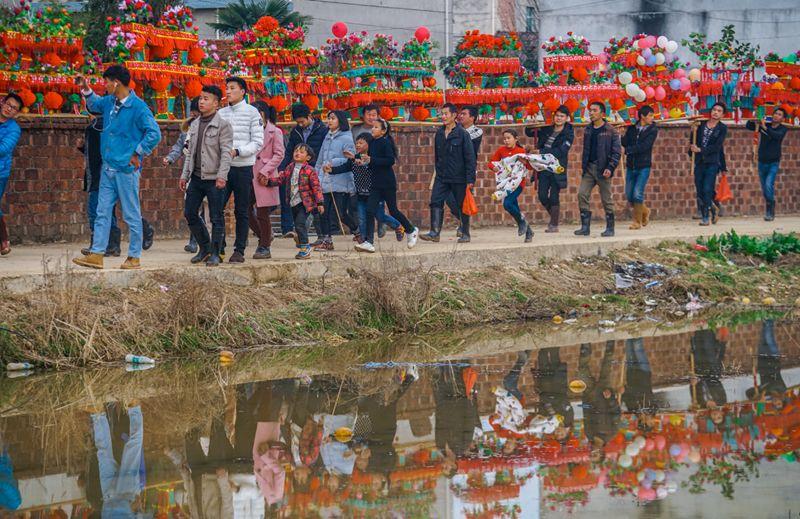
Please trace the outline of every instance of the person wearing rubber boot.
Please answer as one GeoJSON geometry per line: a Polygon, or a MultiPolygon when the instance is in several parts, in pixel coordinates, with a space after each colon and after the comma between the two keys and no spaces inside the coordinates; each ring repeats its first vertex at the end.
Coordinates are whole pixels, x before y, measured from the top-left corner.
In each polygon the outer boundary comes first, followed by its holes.
{"type": "Polygon", "coordinates": [[[613,174],[620,161],[621,153],[620,137],[614,128],[605,121],[606,109],[605,105],[599,101],[592,101],[589,110],[591,123],[584,132],[582,163],[582,177],[579,189],[579,205],[581,221],[581,228],[575,231],[574,235],[583,236],[589,236],[591,219],[590,202],[591,193],[595,186],[599,187],[602,202],[606,218],[606,229],[600,235],[604,237],[614,237],[615,218],[611,187],[613,174]]]}
{"type": "Polygon", "coordinates": [[[783,124],[787,113],[783,107],[777,107],[773,112],[771,121],[763,120],[758,123],[754,121],[748,121],[745,126],[752,131],[759,130],[759,142],[757,155],[759,179],[766,205],[764,221],[773,221],[775,213],[775,194],[774,190],[776,177],[778,173],[781,157],[782,142],[788,130],[783,124]]]}
{"type": "MultiPolygon", "coordinates": [[[[13,153],[21,134],[20,125],[14,120],[23,106],[23,102],[18,95],[12,93],[5,96],[0,105],[0,203],[10,177],[13,153]]],[[[2,209],[0,207],[0,255],[8,255],[11,250],[9,237],[2,209]]]]}
{"type": "Polygon", "coordinates": [[[635,230],[645,226],[649,223],[650,210],[644,203],[644,193],[650,174],[652,162],[652,150],[658,134],[658,129],[654,123],[654,110],[649,106],[643,106],[639,111],[639,119],[637,123],[628,127],[621,141],[627,159],[626,164],[625,190],[626,198],[633,208],[633,221],[629,228],[635,230]]]}
{"type": "Polygon", "coordinates": [[[221,117],[218,111],[223,92],[216,85],[203,86],[199,101],[200,116],[189,125],[188,135],[189,149],[184,164],[180,184],[181,190],[186,192],[184,213],[190,230],[199,247],[199,251],[190,261],[194,264],[205,262],[207,266],[217,266],[221,263],[220,250],[225,231],[225,224],[223,211],[225,190],[232,160],[233,138],[233,127],[229,121],[221,117]],[[207,199],[212,227],[212,234],[210,238],[206,227],[198,214],[204,198],[207,199]]]}
{"type": "MultiPolygon", "coordinates": [[[[439,242],[444,215],[443,210],[446,198],[451,194],[455,197],[457,209],[461,209],[467,189],[471,189],[476,179],[476,158],[473,145],[468,132],[456,121],[457,111],[455,105],[448,103],[442,107],[441,114],[443,124],[435,135],[435,178],[430,200],[431,226],[430,232],[419,237],[425,241],[439,242]]],[[[460,213],[462,235],[458,240],[459,244],[470,242],[469,216],[460,213]]]]}
{"type": "Polygon", "coordinates": [[[120,267],[124,269],[140,269],[140,258],[143,247],[143,230],[139,192],[139,184],[143,158],[151,154],[161,140],[161,131],[148,105],[130,89],[130,73],[123,65],[111,65],[103,74],[107,95],[101,97],[93,92],[87,79],[83,78],[82,89],[89,110],[103,113],[104,126],[101,138],[101,151],[103,162],[98,197],[97,213],[92,246],[88,256],[72,259],[76,265],[99,269],[103,269],[103,256],[108,246],[112,212],[117,201],[121,203],[124,219],[129,228],[130,240],[127,258],[120,267]]]}
{"type": "Polygon", "coordinates": [[[710,119],[693,128],[694,136],[688,152],[694,161],[694,178],[697,196],[701,201],[701,226],[709,226],[710,218],[715,224],[717,220],[717,213],[714,205],[716,180],[720,171],[725,169],[724,148],[724,143],[727,133],[727,126],[721,121],[727,109],[723,103],[717,102],[711,107],[710,119]]]}
{"type": "Polygon", "coordinates": [[[560,191],[567,188],[567,172],[569,151],[574,141],[574,128],[569,122],[570,110],[562,104],[553,115],[553,125],[540,128],[526,128],[525,132],[528,137],[537,137],[537,147],[540,154],[551,154],[555,156],[564,170],[561,174],[546,170],[538,172],[538,198],[549,214],[550,220],[546,229],[546,233],[559,233],[560,206],[560,191]]]}

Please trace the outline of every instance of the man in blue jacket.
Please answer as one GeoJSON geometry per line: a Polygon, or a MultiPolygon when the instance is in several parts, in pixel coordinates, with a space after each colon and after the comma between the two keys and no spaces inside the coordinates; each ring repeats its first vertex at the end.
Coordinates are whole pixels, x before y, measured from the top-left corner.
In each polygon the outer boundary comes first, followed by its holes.
{"type": "Polygon", "coordinates": [[[82,93],[86,99],[88,110],[103,114],[104,126],[101,138],[101,153],[103,161],[99,190],[97,212],[92,247],[88,256],[72,259],[76,265],[99,269],[103,269],[103,257],[108,244],[111,216],[116,200],[120,201],[124,219],[129,229],[130,240],[127,260],[121,265],[121,269],[139,269],[142,248],[143,232],[139,194],[139,184],[143,158],[151,153],[160,142],[161,134],[158,124],[149,108],[129,87],[131,73],[122,65],[112,65],[104,73],[107,95],[102,97],[93,92],[88,82],[84,78],[82,93]]]}
{"type": "MultiPolygon", "coordinates": [[[[10,175],[13,153],[22,131],[15,119],[23,105],[21,98],[13,93],[9,93],[2,101],[0,105],[0,203],[4,194],[10,175]]],[[[2,210],[0,206],[0,255],[6,255],[10,253],[9,237],[2,210]]]]}

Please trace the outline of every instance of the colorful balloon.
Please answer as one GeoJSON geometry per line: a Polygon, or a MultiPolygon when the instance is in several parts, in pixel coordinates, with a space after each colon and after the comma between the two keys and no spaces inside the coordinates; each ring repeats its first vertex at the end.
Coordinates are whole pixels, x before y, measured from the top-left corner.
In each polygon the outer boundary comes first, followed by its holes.
{"type": "Polygon", "coordinates": [[[338,38],[342,38],[347,35],[348,31],[348,27],[345,23],[340,21],[333,24],[332,29],[332,34],[338,38]]]}
{"type": "Polygon", "coordinates": [[[653,54],[651,48],[646,48],[642,51],[641,55],[645,58],[648,58],[652,56],[653,54]]]}
{"type": "Polygon", "coordinates": [[[623,454],[619,456],[618,461],[618,465],[624,468],[626,468],[630,467],[633,461],[631,456],[627,454],[623,454]]]}
{"type": "Polygon", "coordinates": [[[637,55],[636,61],[639,66],[645,66],[646,64],[646,58],[642,57],[644,56],[639,55],[638,57],[637,55]]]}
{"type": "Polygon", "coordinates": [[[679,68],[674,71],[673,76],[674,78],[678,78],[679,79],[686,76],[686,72],[684,69],[680,68],[679,68]]]}
{"type": "Polygon", "coordinates": [[[430,31],[426,26],[421,26],[415,30],[414,36],[420,44],[430,38],[430,31]]]}
{"type": "MultiPolygon", "coordinates": [[[[656,87],[654,97],[657,101],[660,101],[666,98],[666,90],[660,85],[656,87]]],[[[653,450],[651,449],[653,448],[649,449],[647,450],[653,450]]]]}
{"type": "Polygon", "coordinates": [[[646,58],[646,64],[648,67],[652,67],[656,65],[657,64],[657,60],[655,56],[653,55],[649,56],[651,57],[646,58]]]}
{"type": "Polygon", "coordinates": [[[671,444],[669,448],[669,453],[672,457],[676,457],[680,455],[681,453],[681,446],[678,444],[671,444]]]}
{"type": "Polygon", "coordinates": [[[662,435],[658,434],[655,438],[656,449],[661,450],[663,450],[666,444],[666,438],[662,435]]]}
{"type": "Polygon", "coordinates": [[[634,98],[637,103],[641,103],[645,101],[647,98],[646,93],[642,90],[638,90],[634,96],[634,98]]]}
{"type": "Polygon", "coordinates": [[[684,77],[683,77],[679,79],[680,85],[680,90],[684,92],[688,91],[691,87],[691,83],[688,78],[684,77]]]}
{"type": "Polygon", "coordinates": [[[661,65],[665,63],[666,59],[665,55],[660,52],[655,54],[656,65],[661,65]]]}
{"type": "Polygon", "coordinates": [[[629,72],[625,71],[620,73],[617,77],[618,81],[623,85],[628,85],[632,80],[632,74],[629,72]]]}
{"type": "Polygon", "coordinates": [[[631,97],[634,97],[635,95],[639,90],[639,88],[637,84],[633,83],[628,83],[625,87],[626,94],[631,97]]]}
{"type": "Polygon", "coordinates": [[[657,46],[662,49],[666,47],[666,46],[669,41],[667,37],[662,35],[657,38],[657,46]]]}
{"type": "Polygon", "coordinates": [[[701,72],[698,68],[694,68],[690,70],[688,74],[688,78],[693,82],[699,82],[701,79],[701,72]]]}
{"type": "Polygon", "coordinates": [[[678,43],[674,41],[670,41],[666,43],[665,49],[666,51],[674,54],[678,49],[678,43]]]}
{"type": "Polygon", "coordinates": [[[674,78],[670,80],[669,85],[670,89],[674,91],[678,91],[680,89],[681,85],[680,79],[674,78]]]}

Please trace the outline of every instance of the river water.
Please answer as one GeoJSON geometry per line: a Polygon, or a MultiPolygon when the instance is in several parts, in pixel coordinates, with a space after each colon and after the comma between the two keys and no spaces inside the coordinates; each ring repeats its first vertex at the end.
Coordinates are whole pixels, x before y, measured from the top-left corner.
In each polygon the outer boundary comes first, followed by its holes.
{"type": "Polygon", "coordinates": [[[158,365],[146,371],[128,371],[119,366],[103,370],[9,378],[0,383],[0,517],[51,518],[126,517],[246,518],[281,517],[493,518],[580,517],[798,517],[800,503],[800,323],[766,320],[729,328],[653,329],[581,336],[577,345],[553,334],[538,335],[510,328],[484,330],[479,340],[459,341],[460,355],[436,340],[416,349],[380,347],[380,355],[336,355],[337,359],[289,354],[241,356],[228,366],[206,361],[158,365]]]}

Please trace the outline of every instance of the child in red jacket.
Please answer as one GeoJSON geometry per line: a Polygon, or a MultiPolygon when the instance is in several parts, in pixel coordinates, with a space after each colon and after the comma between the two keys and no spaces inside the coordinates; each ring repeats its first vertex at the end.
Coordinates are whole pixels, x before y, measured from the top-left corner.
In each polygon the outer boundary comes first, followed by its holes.
{"type": "Polygon", "coordinates": [[[309,164],[315,154],[307,144],[301,143],[296,146],[293,152],[293,160],[284,171],[280,172],[279,178],[275,181],[270,181],[269,185],[278,185],[287,184],[289,188],[285,192],[286,200],[292,211],[296,235],[295,240],[297,245],[300,250],[294,258],[299,259],[308,259],[311,255],[311,247],[308,239],[307,218],[309,214],[324,213],[323,196],[316,170],[309,164]]]}
{"type": "MultiPolygon", "coordinates": [[[[530,226],[522,214],[519,206],[518,199],[524,188],[526,183],[525,177],[517,188],[503,199],[503,207],[512,217],[518,225],[518,235],[525,235],[525,242],[531,242],[534,233],[530,226]]],[[[490,160],[488,165],[490,170],[495,171],[494,163],[517,154],[526,154],[525,149],[519,145],[518,134],[515,129],[507,129],[503,131],[503,139],[504,145],[497,149],[490,160]]]]}

